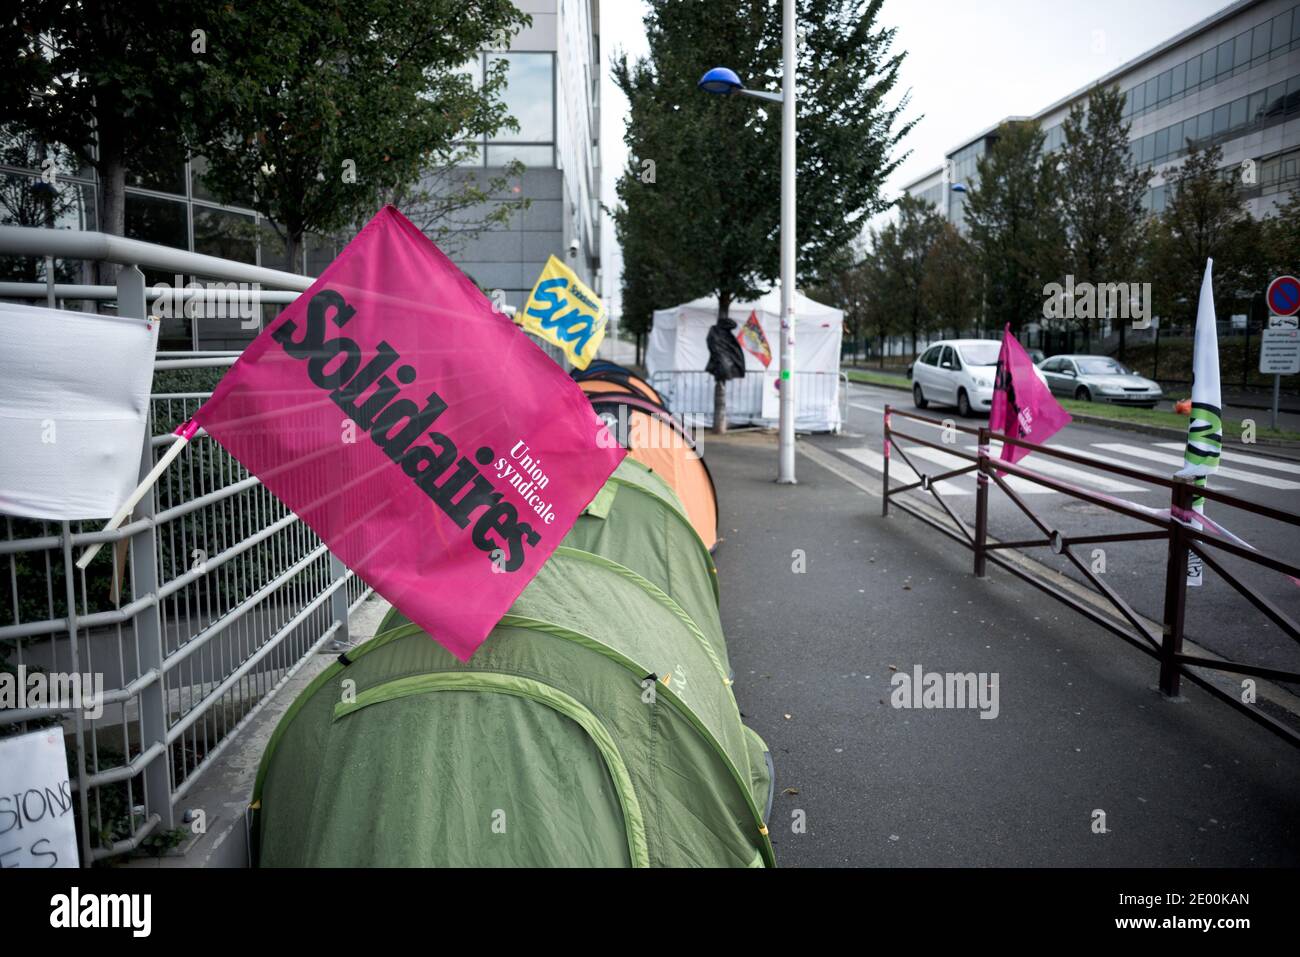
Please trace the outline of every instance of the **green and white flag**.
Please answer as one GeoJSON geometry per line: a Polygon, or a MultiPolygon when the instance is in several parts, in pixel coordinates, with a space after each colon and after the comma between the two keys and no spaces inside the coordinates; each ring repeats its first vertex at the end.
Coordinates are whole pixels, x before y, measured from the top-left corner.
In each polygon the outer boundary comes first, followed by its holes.
{"type": "MultiPolygon", "coordinates": [[[[1194,341],[1192,403],[1183,467],[1175,475],[1183,478],[1192,477],[1196,486],[1205,488],[1208,476],[1218,468],[1222,443],[1222,411],[1216,321],[1212,284],[1212,259],[1208,259],[1200,292],[1194,341]]],[[[1202,564],[1198,556],[1193,554],[1189,556],[1188,585],[1200,586],[1202,577],[1202,564]]],[[[1193,511],[1203,515],[1205,502],[1204,496],[1196,495],[1192,501],[1193,511]]]]}

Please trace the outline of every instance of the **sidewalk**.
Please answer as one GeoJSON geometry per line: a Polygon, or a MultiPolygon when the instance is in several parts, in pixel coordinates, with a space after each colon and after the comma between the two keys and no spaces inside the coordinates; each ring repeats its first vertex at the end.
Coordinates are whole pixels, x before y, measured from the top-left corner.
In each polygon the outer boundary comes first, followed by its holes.
{"type": "Polygon", "coordinates": [[[770,435],[707,436],[703,450],[719,491],[722,541],[717,550],[723,616],[742,712],[774,752],[777,795],[769,827],[781,866],[1182,866],[1295,865],[1300,863],[1300,766],[1294,749],[1185,681],[1185,699],[1171,703],[1155,690],[1154,662],[1086,620],[994,567],[984,582],[971,577],[971,555],[904,513],[881,519],[879,499],[801,454],[798,487],[775,486],[776,447],[770,435]],[[917,664],[926,672],[997,673],[999,716],[982,720],[977,710],[904,710],[891,707],[891,666],[908,675],[917,664]],[[797,548],[807,557],[803,575],[792,571],[797,548]],[[1107,833],[1093,833],[1099,810],[1107,833]],[[802,816],[807,832],[794,832],[802,816]]]}

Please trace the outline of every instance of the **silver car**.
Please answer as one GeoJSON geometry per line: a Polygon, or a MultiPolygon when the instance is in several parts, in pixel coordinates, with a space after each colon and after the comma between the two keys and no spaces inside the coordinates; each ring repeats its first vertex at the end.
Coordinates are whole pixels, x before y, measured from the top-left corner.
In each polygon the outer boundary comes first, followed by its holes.
{"type": "Polygon", "coordinates": [[[1134,372],[1115,359],[1103,356],[1083,355],[1062,355],[1047,359],[1038,365],[1052,393],[1082,401],[1092,401],[1154,408],[1163,395],[1157,383],[1134,372]]]}

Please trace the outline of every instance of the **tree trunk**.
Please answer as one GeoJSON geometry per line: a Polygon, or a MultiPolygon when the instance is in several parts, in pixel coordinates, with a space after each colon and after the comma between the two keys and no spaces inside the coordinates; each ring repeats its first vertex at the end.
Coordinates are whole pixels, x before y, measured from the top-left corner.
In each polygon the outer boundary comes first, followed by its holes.
{"type": "Polygon", "coordinates": [[[304,273],[304,269],[301,260],[301,253],[303,246],[303,235],[299,233],[289,232],[286,237],[286,259],[288,271],[296,273],[304,273]]]}
{"type": "MultiPolygon", "coordinates": [[[[98,230],[109,235],[123,236],[125,227],[125,163],[120,142],[111,137],[101,137],[100,154],[100,184],[98,192],[98,230]]],[[[120,266],[115,263],[101,261],[96,263],[96,282],[103,285],[115,285],[120,266]]]]}

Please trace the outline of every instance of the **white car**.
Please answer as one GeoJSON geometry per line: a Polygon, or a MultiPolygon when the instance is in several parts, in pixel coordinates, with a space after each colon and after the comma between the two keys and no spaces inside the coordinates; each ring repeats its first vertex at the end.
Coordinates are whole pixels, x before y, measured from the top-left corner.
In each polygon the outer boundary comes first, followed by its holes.
{"type": "MultiPolygon", "coordinates": [[[[997,363],[1001,347],[1000,340],[956,339],[934,343],[922,353],[912,366],[913,396],[916,407],[922,409],[932,403],[956,406],[960,415],[969,416],[977,412],[987,413],[991,409],[997,363]]],[[[1036,369],[1039,379],[1043,379],[1042,373],[1036,369]]]]}

